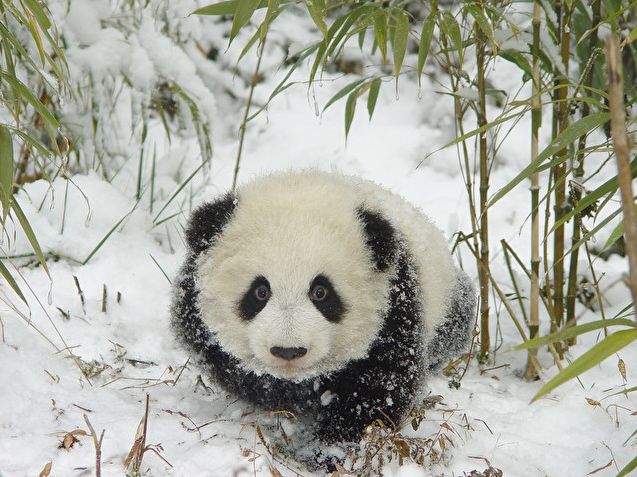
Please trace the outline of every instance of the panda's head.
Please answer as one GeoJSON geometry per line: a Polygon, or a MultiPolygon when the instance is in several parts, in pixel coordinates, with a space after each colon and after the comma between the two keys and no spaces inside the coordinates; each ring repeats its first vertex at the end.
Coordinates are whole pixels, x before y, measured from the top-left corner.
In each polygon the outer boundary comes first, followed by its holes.
{"type": "Polygon", "coordinates": [[[279,378],[298,381],[341,369],[347,362],[365,357],[382,324],[399,242],[395,228],[380,213],[367,208],[357,189],[327,174],[305,173],[263,178],[216,202],[203,205],[193,214],[186,236],[192,251],[198,254],[196,284],[202,321],[212,332],[223,349],[238,359],[242,367],[258,374],[267,373],[279,378]]]}

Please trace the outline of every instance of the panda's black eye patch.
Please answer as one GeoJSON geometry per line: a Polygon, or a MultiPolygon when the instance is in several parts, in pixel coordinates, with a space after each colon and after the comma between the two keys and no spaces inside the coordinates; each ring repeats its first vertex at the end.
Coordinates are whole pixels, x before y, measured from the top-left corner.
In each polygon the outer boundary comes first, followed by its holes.
{"type": "Polygon", "coordinates": [[[271,295],[271,289],[268,281],[264,276],[259,276],[254,279],[249,288],[244,294],[238,305],[239,315],[245,320],[251,320],[265,307],[271,295]]]}
{"type": "Polygon", "coordinates": [[[311,282],[308,295],[313,304],[328,321],[335,323],[341,321],[345,308],[340,298],[329,279],[323,275],[319,275],[311,282]]]}

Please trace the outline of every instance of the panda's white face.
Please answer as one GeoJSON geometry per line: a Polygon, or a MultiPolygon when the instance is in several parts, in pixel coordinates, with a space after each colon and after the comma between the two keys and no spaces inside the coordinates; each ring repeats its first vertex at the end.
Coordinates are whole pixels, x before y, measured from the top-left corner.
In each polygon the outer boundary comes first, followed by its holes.
{"type": "Polygon", "coordinates": [[[364,357],[379,331],[386,302],[389,276],[374,269],[356,208],[361,202],[354,192],[348,195],[331,183],[316,188],[316,183],[303,184],[303,176],[291,178],[295,183],[282,185],[280,180],[273,183],[263,179],[248,189],[240,191],[238,205],[233,216],[214,245],[199,258],[197,284],[202,318],[226,351],[238,358],[245,369],[295,381],[306,379],[342,368],[348,361],[364,357]]]}

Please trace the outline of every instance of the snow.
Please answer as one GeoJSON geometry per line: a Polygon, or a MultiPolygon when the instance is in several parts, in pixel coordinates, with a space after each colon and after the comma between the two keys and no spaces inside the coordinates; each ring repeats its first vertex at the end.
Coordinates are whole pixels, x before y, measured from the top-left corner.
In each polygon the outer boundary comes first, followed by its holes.
{"type": "MultiPolygon", "coordinates": [[[[59,30],[64,32],[71,75],[84,87],[88,74],[105,89],[91,92],[102,107],[102,145],[92,143],[90,115],[70,107],[65,117],[75,119],[73,132],[84,136],[86,170],[67,179],[29,183],[16,195],[45,251],[54,254],[47,262],[51,279],[33,259],[15,258],[10,265],[29,301],[27,309],[4,283],[0,284],[0,364],[0,477],[38,475],[50,461],[54,476],[94,475],[95,449],[91,435],[75,434],[79,442],[67,450],[59,446],[67,432],[87,429],[85,415],[98,435],[103,431],[101,476],[121,476],[149,395],[150,405],[146,443],[159,446],[144,455],[140,473],[151,476],[269,476],[273,466],[284,476],[294,476],[297,464],[273,462],[260,442],[253,423],[273,423],[278,417],[264,416],[208,383],[172,339],[168,330],[169,278],[175,277],[183,257],[182,226],[191,207],[231,187],[247,82],[230,73],[249,34],[242,32],[225,53],[224,24],[188,14],[198,6],[193,2],[173,2],[166,16],[172,34],[192,43],[182,50],[171,43],[150,12],[157,2],[143,12],[136,36],[108,26],[114,19],[110,3],[102,0],[64,2],[48,1],[59,30]],[[158,77],[174,81],[192,95],[212,129],[214,154],[210,164],[160,213],[178,187],[202,162],[194,128],[183,125],[167,142],[160,119],[149,114],[147,143],[142,144],[131,111],[137,93],[145,102],[158,77]],[[141,148],[156,159],[154,197],[150,193],[150,159],[144,165],[142,200],[136,200],[137,158],[141,148]],[[120,157],[104,170],[90,166],[92,150],[118,150],[120,157]],[[192,44],[194,38],[202,45],[223,45],[217,62],[209,62],[192,44]],[[103,369],[88,381],[81,373],[72,355],[103,369]],[[115,101],[110,93],[124,71],[131,86],[115,101]],[[228,99],[223,90],[231,90],[239,100],[228,99]]],[[[528,383],[520,378],[526,362],[525,352],[505,352],[522,341],[502,305],[494,304],[491,320],[499,348],[487,370],[474,360],[457,390],[442,376],[429,377],[424,394],[442,395],[446,411],[432,410],[414,435],[429,436],[448,418],[453,442],[439,462],[425,468],[414,463],[385,463],[384,474],[391,477],[458,476],[493,465],[508,477],[583,476],[612,463],[595,476],[612,476],[636,455],[637,396],[619,392],[637,382],[637,347],[633,345],[530,405],[542,382],[528,383]],[[618,370],[619,357],[626,364],[626,383],[618,370]]],[[[383,85],[371,123],[361,103],[346,142],[342,100],[317,117],[314,111],[351,80],[328,72],[307,91],[305,69],[292,77],[300,83],[282,93],[247,128],[239,178],[242,182],[268,171],[310,167],[356,174],[379,183],[407,198],[428,213],[451,240],[456,231],[470,232],[469,214],[457,148],[440,149],[455,137],[452,99],[438,92],[445,88],[425,75],[420,92],[414,77],[401,77],[398,101],[393,82],[383,85]]],[[[511,284],[499,243],[503,238],[528,262],[529,255],[528,184],[523,183],[490,210],[493,274],[509,293],[511,284]]],[[[530,118],[522,118],[499,150],[493,172],[491,194],[512,179],[529,159],[530,118]]],[[[273,32],[264,78],[255,91],[255,104],[262,106],[286,72],[279,66],[291,44],[305,42],[306,29],[299,25],[273,32]]],[[[620,278],[627,268],[626,260],[613,255],[608,261],[595,260],[595,273],[601,280],[605,316],[612,317],[631,300],[620,278]]],[[[501,90],[517,91],[522,76],[507,62],[496,64],[493,80],[501,90]]],[[[31,252],[20,228],[9,224],[1,245],[12,257],[31,252]]],[[[584,335],[566,356],[572,361],[603,336],[584,335]]],[[[558,372],[548,352],[539,350],[545,381],[558,372]]],[[[477,275],[471,255],[460,245],[457,259],[474,279],[477,275]]],[[[249,79],[257,59],[251,51],[239,66],[249,79]]],[[[599,305],[593,313],[580,308],[582,322],[600,319],[599,305]]],[[[587,158],[587,168],[594,171],[605,157],[587,158]]],[[[296,427],[281,418],[292,440],[296,427]]],[[[322,475],[301,468],[302,476],[322,475]]],[[[545,316],[541,333],[548,332],[545,316]]]]}

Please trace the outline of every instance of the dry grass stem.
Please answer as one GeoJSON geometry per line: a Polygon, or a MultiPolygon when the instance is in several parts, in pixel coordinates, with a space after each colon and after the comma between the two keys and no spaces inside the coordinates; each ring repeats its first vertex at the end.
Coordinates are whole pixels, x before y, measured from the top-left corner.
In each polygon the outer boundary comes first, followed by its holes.
{"type": "Polygon", "coordinates": [[[86,414],[83,415],[83,416],[89,430],[93,439],[95,450],[96,457],[95,470],[95,477],[101,477],[101,449],[102,441],[104,436],[105,430],[102,430],[99,440],[86,414]]]}

